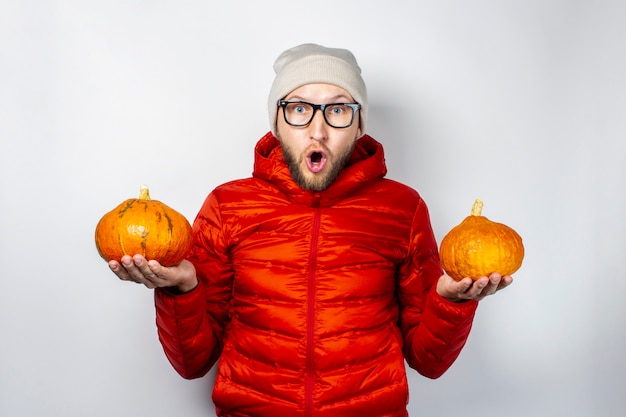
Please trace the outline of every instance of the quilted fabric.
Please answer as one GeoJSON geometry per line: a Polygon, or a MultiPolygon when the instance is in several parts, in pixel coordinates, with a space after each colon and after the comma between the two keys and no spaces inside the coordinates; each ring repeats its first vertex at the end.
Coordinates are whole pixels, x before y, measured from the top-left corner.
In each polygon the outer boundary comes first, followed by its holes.
{"type": "Polygon", "coordinates": [[[190,258],[196,268],[201,283],[192,292],[177,295],[161,289],[155,292],[159,336],[165,352],[173,367],[185,378],[201,377],[220,359],[213,397],[219,416],[389,416],[407,416],[408,393],[405,362],[428,378],[438,378],[456,359],[468,336],[477,302],[452,303],[438,296],[433,287],[442,272],[426,205],[415,190],[387,178],[382,145],[367,135],[358,140],[351,162],[333,184],[322,192],[304,191],[292,181],[276,138],[270,132],[257,143],[253,177],[225,183],[209,194],[194,223],[194,244],[190,258]]]}

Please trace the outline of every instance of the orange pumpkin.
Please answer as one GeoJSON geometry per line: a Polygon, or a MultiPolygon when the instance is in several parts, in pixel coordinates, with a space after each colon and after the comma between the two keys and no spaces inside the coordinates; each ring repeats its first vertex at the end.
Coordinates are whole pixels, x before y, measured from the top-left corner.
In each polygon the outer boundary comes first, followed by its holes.
{"type": "Polygon", "coordinates": [[[131,255],[140,254],[149,259],[155,259],[165,266],[177,265],[185,258],[191,246],[191,226],[183,215],[157,200],[151,200],[148,187],[142,185],[139,198],[129,199],[125,201],[101,218],[96,227],[95,236],[95,243],[100,256],[107,260],[120,260],[123,255],[131,255]]]}
{"type": "Polygon", "coordinates": [[[524,257],[524,249],[521,238],[517,232],[508,226],[497,222],[493,222],[481,215],[483,204],[482,200],[476,199],[470,215],[463,220],[460,224],[451,229],[449,233],[443,238],[440,247],[440,254],[442,266],[446,273],[456,280],[469,277],[475,280],[482,276],[489,276],[492,272],[497,272],[503,275],[511,275],[520,268],[524,257]]]}

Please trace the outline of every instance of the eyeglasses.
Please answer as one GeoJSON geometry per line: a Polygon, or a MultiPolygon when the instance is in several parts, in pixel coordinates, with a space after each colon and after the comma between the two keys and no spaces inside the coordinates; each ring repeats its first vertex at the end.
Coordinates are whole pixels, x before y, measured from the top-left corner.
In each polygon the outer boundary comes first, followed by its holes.
{"type": "Polygon", "coordinates": [[[278,100],[277,105],[282,108],[285,122],[291,126],[302,127],[308,125],[312,120],[317,110],[321,110],[325,121],[328,125],[334,128],[346,128],[352,125],[356,112],[362,107],[357,103],[343,103],[315,104],[301,101],[291,100],[278,100]]]}

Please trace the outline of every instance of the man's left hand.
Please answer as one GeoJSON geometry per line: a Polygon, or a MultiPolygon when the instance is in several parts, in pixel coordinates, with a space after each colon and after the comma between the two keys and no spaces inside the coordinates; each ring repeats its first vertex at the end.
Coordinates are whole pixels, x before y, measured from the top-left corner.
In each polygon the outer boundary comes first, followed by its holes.
{"type": "Polygon", "coordinates": [[[475,281],[467,277],[459,281],[455,280],[447,274],[442,275],[438,280],[436,290],[443,297],[454,302],[460,302],[470,300],[475,300],[479,301],[490,295],[492,295],[510,285],[514,279],[509,275],[502,276],[498,273],[494,272],[489,277],[485,276],[479,278],[475,281]]]}

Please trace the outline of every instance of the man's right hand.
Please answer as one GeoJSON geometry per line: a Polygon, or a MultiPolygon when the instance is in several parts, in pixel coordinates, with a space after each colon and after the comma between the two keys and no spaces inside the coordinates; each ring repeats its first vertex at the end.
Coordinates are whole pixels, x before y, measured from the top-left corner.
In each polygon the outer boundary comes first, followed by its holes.
{"type": "Polygon", "coordinates": [[[187,260],[183,260],[179,265],[168,267],[162,266],[157,260],[148,260],[141,255],[133,255],[135,256],[124,255],[119,262],[113,260],[108,263],[109,267],[121,280],[134,282],[142,284],[149,288],[169,288],[177,292],[183,293],[190,291],[198,285],[198,282],[193,264],[187,260]]]}

